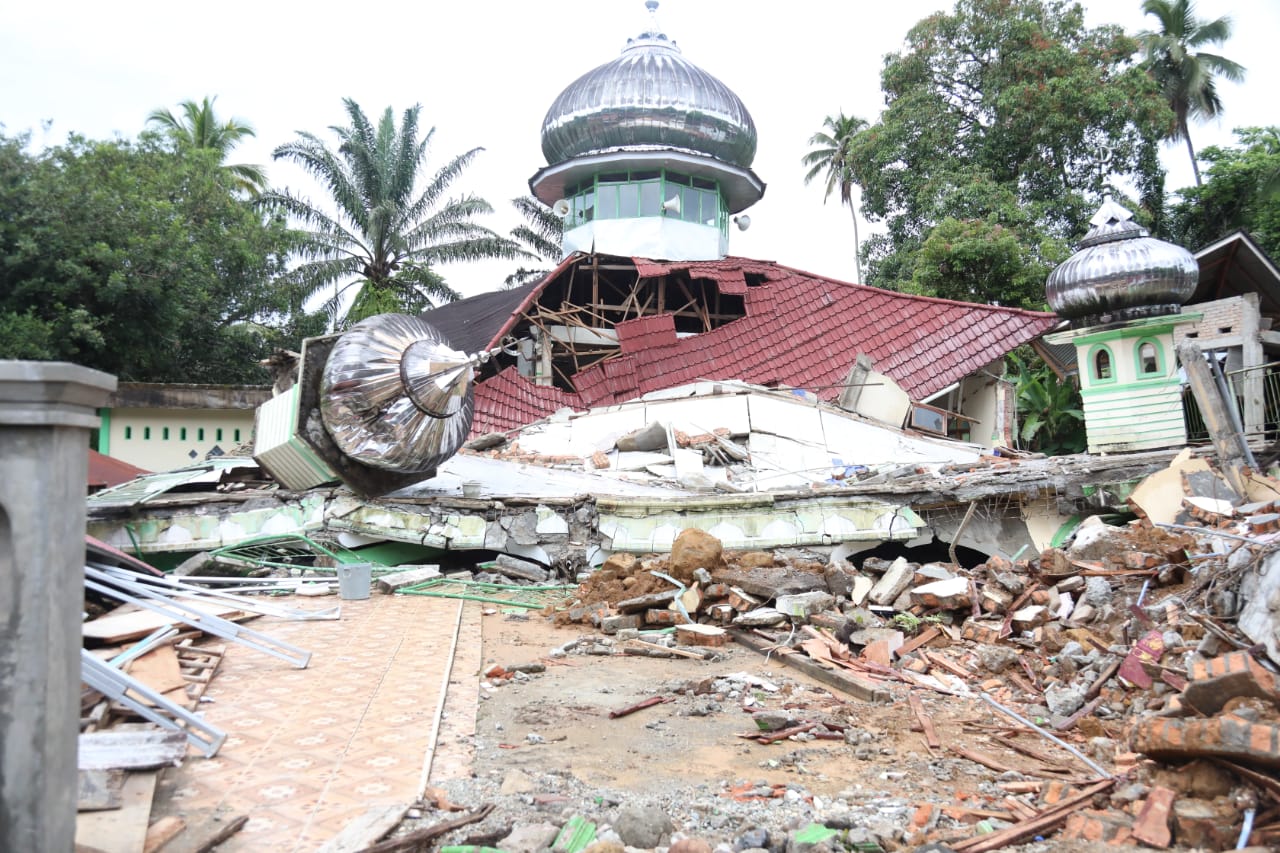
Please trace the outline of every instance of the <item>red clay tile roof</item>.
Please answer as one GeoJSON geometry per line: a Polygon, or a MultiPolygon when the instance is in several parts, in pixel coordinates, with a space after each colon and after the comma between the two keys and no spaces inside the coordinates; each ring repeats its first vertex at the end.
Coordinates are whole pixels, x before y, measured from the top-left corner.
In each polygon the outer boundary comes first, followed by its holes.
{"type": "Polygon", "coordinates": [[[780,384],[809,389],[825,400],[836,398],[841,383],[859,352],[871,356],[877,370],[894,378],[913,399],[925,399],[1022,344],[1040,336],[1059,321],[1053,314],[916,296],[842,282],[769,262],[730,257],[719,261],[679,262],[634,261],[640,277],[656,276],[683,269],[695,278],[715,280],[725,293],[745,293],[746,316],[711,331],[672,341],[663,321],[654,318],[627,322],[619,331],[624,343],[622,354],[576,374],[577,394],[536,386],[510,369],[478,384],[474,433],[512,429],[566,406],[581,409],[621,402],[652,391],[702,379],[736,379],[762,385],[780,384]],[[747,288],[747,275],[763,279],[765,283],[747,288]]]}

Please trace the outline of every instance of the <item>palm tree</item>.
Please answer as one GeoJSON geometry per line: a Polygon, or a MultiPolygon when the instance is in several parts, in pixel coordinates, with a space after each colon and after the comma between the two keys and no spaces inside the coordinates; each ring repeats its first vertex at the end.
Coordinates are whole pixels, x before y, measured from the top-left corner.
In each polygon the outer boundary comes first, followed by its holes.
{"type": "MultiPolygon", "coordinates": [[[[251,137],[256,134],[251,125],[235,117],[222,121],[216,116],[213,105],[216,98],[206,96],[200,103],[190,100],[180,103],[181,116],[175,116],[171,110],[158,109],[149,114],[146,121],[164,130],[178,145],[217,152],[220,161],[224,161],[230,152],[243,137],[251,137]]],[[[265,174],[259,165],[235,164],[224,167],[233,175],[238,187],[256,197],[268,185],[265,174]]]]}
{"type": "Polygon", "coordinates": [[[835,190],[839,188],[841,203],[849,206],[853,220],[855,251],[855,267],[858,283],[862,283],[862,275],[856,206],[853,200],[853,189],[856,183],[852,166],[852,145],[856,136],[869,126],[865,120],[851,116],[845,116],[842,111],[835,117],[829,116],[824,119],[823,129],[811,136],[808,144],[818,146],[803,156],[802,163],[810,168],[804,179],[806,186],[824,172],[826,181],[824,204],[835,190]]]}
{"type": "Polygon", "coordinates": [[[290,160],[315,176],[329,192],[328,205],[321,207],[286,190],[265,193],[260,201],[270,209],[292,216],[304,228],[304,262],[291,272],[292,278],[314,296],[333,291],[325,306],[335,325],[397,307],[412,313],[459,297],[432,268],[441,262],[516,257],[523,254],[513,242],[472,221],[475,216],[493,212],[489,203],[476,196],[445,197],[450,187],[483,148],[474,148],[450,160],[418,190],[434,128],[418,136],[419,104],[405,110],[399,128],[389,106],[374,127],[356,102],[348,98],[343,101],[350,125],[330,127],[340,142],[334,151],[315,135],[299,131],[297,140],[275,148],[273,158],[290,160]],[[348,301],[347,290],[354,287],[350,310],[341,318],[341,306],[348,301]]]}
{"type": "MultiPolygon", "coordinates": [[[[510,231],[512,239],[526,250],[527,256],[554,265],[561,257],[564,220],[549,207],[531,195],[512,199],[512,204],[524,217],[527,223],[518,226],[510,231]]],[[[522,266],[504,280],[503,289],[511,289],[545,276],[549,269],[532,269],[522,266]]]]}
{"type": "Polygon", "coordinates": [[[1160,27],[1159,31],[1144,31],[1137,36],[1145,52],[1147,66],[1175,114],[1176,123],[1169,139],[1185,139],[1197,187],[1203,184],[1189,132],[1189,120],[1215,117],[1222,112],[1222,104],[1216,90],[1215,74],[1237,83],[1244,78],[1244,66],[1222,56],[1196,50],[1201,47],[1221,44],[1231,36],[1231,20],[1224,16],[1212,21],[1203,21],[1195,18],[1192,0],[1144,0],[1142,7],[1145,14],[1155,15],[1160,27]]]}

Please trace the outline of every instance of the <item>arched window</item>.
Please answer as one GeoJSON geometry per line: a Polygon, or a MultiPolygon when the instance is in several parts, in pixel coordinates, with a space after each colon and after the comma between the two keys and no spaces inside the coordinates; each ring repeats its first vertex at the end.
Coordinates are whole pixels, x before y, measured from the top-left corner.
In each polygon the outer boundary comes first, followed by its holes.
{"type": "Polygon", "coordinates": [[[1143,340],[1138,342],[1135,352],[1136,369],[1137,377],[1142,378],[1164,375],[1162,348],[1157,341],[1150,340],[1143,340]]]}
{"type": "Polygon", "coordinates": [[[1109,349],[1104,346],[1099,346],[1094,351],[1092,357],[1092,377],[1095,382],[1107,382],[1114,381],[1115,377],[1112,355],[1109,349]]]}

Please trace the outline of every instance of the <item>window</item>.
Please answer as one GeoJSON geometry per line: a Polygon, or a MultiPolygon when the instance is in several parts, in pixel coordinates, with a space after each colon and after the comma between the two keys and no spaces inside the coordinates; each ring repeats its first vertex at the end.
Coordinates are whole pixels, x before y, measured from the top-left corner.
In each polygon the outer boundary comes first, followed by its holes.
{"type": "Polygon", "coordinates": [[[1139,377],[1161,376],[1164,372],[1162,364],[1162,350],[1155,341],[1145,340],[1139,342],[1136,350],[1137,372],[1139,377]]]}
{"type": "Polygon", "coordinates": [[[239,443],[241,440],[241,430],[238,428],[234,430],[233,438],[235,442],[239,443]]]}
{"type": "Polygon", "coordinates": [[[197,429],[197,441],[203,442],[205,439],[205,432],[203,427],[197,429]]]}
{"type": "Polygon", "coordinates": [[[1112,356],[1110,350],[1104,346],[1100,346],[1095,349],[1091,360],[1093,368],[1093,373],[1092,377],[1095,382],[1107,382],[1114,381],[1115,377],[1112,356]]]}
{"type": "Polygon", "coordinates": [[[162,428],[162,440],[166,441],[170,439],[170,428],[166,426],[162,428]]]}
{"type": "Polygon", "coordinates": [[[132,427],[127,425],[124,429],[124,437],[127,441],[132,439],[132,427]]]}
{"type": "Polygon", "coordinates": [[[219,442],[223,441],[223,432],[222,428],[217,428],[215,434],[215,440],[219,442]]]}
{"type": "Polygon", "coordinates": [[[145,426],[143,432],[143,436],[144,440],[151,440],[151,426],[145,426]]]}
{"type": "Polygon", "coordinates": [[[187,440],[187,427],[181,427],[179,431],[179,436],[180,440],[185,441],[187,440]]]}

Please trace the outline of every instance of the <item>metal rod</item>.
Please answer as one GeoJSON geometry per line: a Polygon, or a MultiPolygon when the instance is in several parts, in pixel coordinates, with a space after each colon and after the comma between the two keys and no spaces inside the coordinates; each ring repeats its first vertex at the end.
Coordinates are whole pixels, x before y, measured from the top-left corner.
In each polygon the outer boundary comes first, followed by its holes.
{"type": "Polygon", "coordinates": [[[124,663],[139,657],[169,638],[176,635],[178,631],[176,627],[169,626],[158,629],[132,646],[131,648],[112,658],[107,662],[109,666],[116,668],[122,667],[124,663]]]}
{"type": "Polygon", "coordinates": [[[1264,540],[1225,532],[1214,529],[1199,527],[1194,527],[1172,523],[1155,522],[1155,526],[1163,528],[1188,532],[1208,536],[1216,536],[1256,544],[1262,544],[1264,540]]]}
{"type": "Polygon", "coordinates": [[[113,577],[99,570],[85,566],[85,587],[122,601],[133,604],[173,620],[287,661],[300,668],[306,668],[311,657],[311,653],[290,644],[238,625],[186,602],[179,604],[169,597],[139,584],[113,577]]]}
{"type": "Polygon", "coordinates": [[[89,566],[102,571],[115,578],[141,585],[168,589],[171,594],[210,599],[231,605],[243,610],[277,618],[299,621],[334,620],[341,618],[341,606],[336,606],[317,611],[309,611],[282,607],[219,590],[214,590],[187,583],[168,577],[150,577],[114,567],[88,562],[89,566]]]}
{"type": "Polygon", "coordinates": [[[120,671],[95,657],[86,650],[81,649],[81,678],[88,686],[109,698],[126,706],[144,718],[168,730],[183,732],[189,742],[209,758],[215,755],[226,738],[226,733],[127,674],[120,671]]]}
{"type": "Polygon", "coordinates": [[[1245,810],[1243,823],[1238,841],[1235,849],[1245,849],[1248,845],[1248,841],[1252,831],[1257,809],[1251,806],[1245,810]]]}
{"type": "Polygon", "coordinates": [[[1090,759],[1073,746],[1022,716],[998,703],[988,693],[982,693],[981,698],[990,705],[1007,716],[1032,729],[1055,744],[1070,752],[1102,777],[1111,778],[1112,774],[1090,759]]]}

